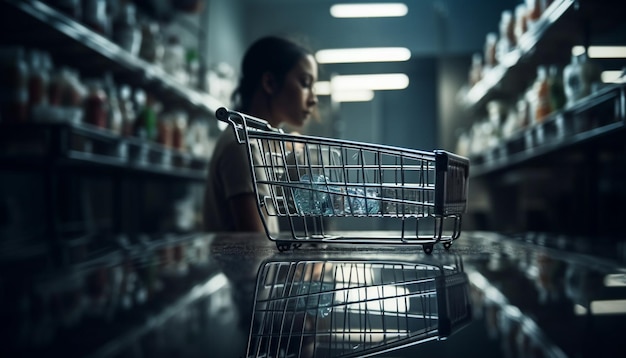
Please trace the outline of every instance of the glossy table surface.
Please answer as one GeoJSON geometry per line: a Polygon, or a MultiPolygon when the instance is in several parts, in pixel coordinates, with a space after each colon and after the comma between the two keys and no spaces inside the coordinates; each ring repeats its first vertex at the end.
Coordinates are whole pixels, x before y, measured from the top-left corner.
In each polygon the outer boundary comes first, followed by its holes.
{"type": "Polygon", "coordinates": [[[300,357],[313,356],[458,357],[610,357],[626,350],[626,246],[619,240],[562,237],[529,233],[520,237],[481,232],[465,232],[447,251],[437,244],[432,255],[425,255],[420,246],[308,245],[282,253],[264,235],[238,234],[202,234],[140,242],[82,257],[61,270],[33,269],[37,265],[3,266],[2,293],[5,343],[2,350],[13,355],[156,357],[300,357]]]}

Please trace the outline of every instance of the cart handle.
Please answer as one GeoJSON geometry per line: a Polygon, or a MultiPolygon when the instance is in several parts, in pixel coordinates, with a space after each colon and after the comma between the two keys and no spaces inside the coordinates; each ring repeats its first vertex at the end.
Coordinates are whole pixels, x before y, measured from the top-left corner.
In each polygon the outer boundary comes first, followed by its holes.
{"type": "Polygon", "coordinates": [[[240,112],[230,110],[225,107],[221,107],[216,110],[216,117],[217,119],[230,124],[236,128],[249,127],[262,130],[271,131],[278,131],[274,128],[265,120],[248,115],[244,114],[240,112]]]}

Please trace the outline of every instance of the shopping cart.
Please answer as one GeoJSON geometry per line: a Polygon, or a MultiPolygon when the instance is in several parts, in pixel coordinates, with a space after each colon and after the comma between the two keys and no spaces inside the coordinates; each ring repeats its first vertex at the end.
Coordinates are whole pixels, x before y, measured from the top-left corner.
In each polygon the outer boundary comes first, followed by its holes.
{"type": "Polygon", "coordinates": [[[471,303],[468,292],[468,280],[458,257],[457,264],[416,263],[395,261],[364,261],[300,260],[266,262],[259,270],[246,357],[282,358],[293,357],[367,357],[433,340],[442,340],[469,324],[472,318],[471,303]]]}
{"type": "Polygon", "coordinates": [[[441,242],[446,250],[460,234],[462,214],[466,211],[469,168],[469,159],[444,151],[429,152],[382,145],[319,137],[287,134],[270,126],[267,121],[221,107],[216,113],[217,118],[231,125],[239,142],[247,145],[250,170],[258,200],[258,208],[264,223],[268,237],[275,242],[280,252],[305,243],[319,242],[381,244],[421,244],[426,253],[431,253],[435,244],[441,242]],[[325,219],[370,218],[385,220],[393,229],[367,232],[338,231],[333,233],[325,219]],[[268,231],[266,215],[286,219],[291,230],[278,234],[268,231]]]}

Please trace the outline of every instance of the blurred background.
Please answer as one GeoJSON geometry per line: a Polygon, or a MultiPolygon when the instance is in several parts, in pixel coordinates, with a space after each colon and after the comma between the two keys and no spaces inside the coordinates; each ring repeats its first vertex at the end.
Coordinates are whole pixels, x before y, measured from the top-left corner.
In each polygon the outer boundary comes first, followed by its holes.
{"type": "MultiPolygon", "coordinates": [[[[622,223],[626,213],[625,91],[626,25],[620,0],[411,0],[405,1],[251,0],[1,0],[0,5],[0,67],[0,261],[4,274],[16,268],[38,274],[54,269],[68,270],[89,261],[94,268],[118,260],[119,249],[154,246],[154,256],[139,266],[148,283],[154,257],[175,278],[176,264],[192,250],[201,264],[208,251],[206,243],[188,239],[202,232],[202,200],[208,165],[216,139],[224,128],[213,115],[218,107],[228,105],[239,75],[239,64],[246,48],[260,36],[274,34],[295,38],[310,47],[320,64],[318,116],[299,129],[301,133],[430,151],[441,148],[470,158],[469,210],[463,218],[463,230],[537,237],[534,234],[582,238],[584,251],[597,241],[613,243],[623,240],[622,223]],[[356,17],[361,9],[348,8],[344,14],[338,5],[370,5],[376,3],[384,6],[356,17]],[[337,59],[335,50],[368,50],[379,57],[368,60],[368,51],[337,59]]],[[[99,297],[108,273],[79,269],[91,274],[92,297],[99,297]]],[[[67,299],[65,325],[73,327],[74,300],[67,299]]],[[[73,276],[64,271],[64,292],[72,298],[73,276]]],[[[142,301],[152,290],[136,285],[134,302],[142,301]]],[[[378,220],[360,224],[363,229],[384,229],[378,220]]],[[[0,281],[0,294],[11,291],[9,281],[0,281]]],[[[105,314],[94,298],[93,315],[105,314]]],[[[44,328],[38,339],[47,340],[44,328]]]]}

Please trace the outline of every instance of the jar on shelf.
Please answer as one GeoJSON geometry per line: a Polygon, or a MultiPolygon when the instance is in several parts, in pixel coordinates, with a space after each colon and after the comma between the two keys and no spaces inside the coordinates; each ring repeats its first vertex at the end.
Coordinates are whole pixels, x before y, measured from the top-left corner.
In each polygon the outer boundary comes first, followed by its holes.
{"type": "Polygon", "coordinates": [[[135,56],[139,54],[142,38],[142,33],[136,18],[136,6],[132,3],[127,2],[122,5],[117,14],[113,23],[113,41],[131,54],[135,56]]]}
{"type": "Polygon", "coordinates": [[[87,90],[87,94],[84,101],[84,122],[100,128],[107,128],[107,126],[109,107],[108,98],[104,88],[103,83],[99,80],[93,79],[86,82],[87,90]]]}
{"type": "Polygon", "coordinates": [[[20,122],[28,120],[28,94],[29,68],[26,56],[26,51],[24,47],[8,47],[0,50],[0,62],[2,69],[2,76],[3,80],[0,84],[0,90],[3,95],[0,98],[0,105],[1,109],[0,120],[7,122],[20,122]]]}

